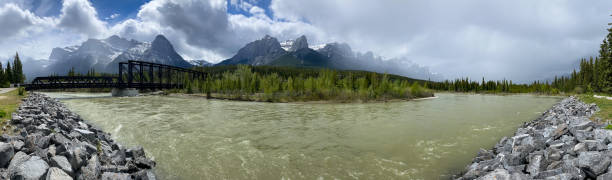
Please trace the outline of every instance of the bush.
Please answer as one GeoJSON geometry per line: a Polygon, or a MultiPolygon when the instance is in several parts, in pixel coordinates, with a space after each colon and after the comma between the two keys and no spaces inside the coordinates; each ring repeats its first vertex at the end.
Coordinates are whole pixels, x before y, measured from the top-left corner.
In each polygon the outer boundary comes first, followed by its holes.
{"type": "Polygon", "coordinates": [[[582,87],[578,86],[577,85],[574,89],[574,92],[578,94],[580,94],[584,93],[584,89],[582,87]]]}
{"type": "Polygon", "coordinates": [[[25,93],[25,88],[23,87],[19,87],[18,90],[18,94],[19,96],[23,96],[25,93]]]}
{"type": "Polygon", "coordinates": [[[7,114],[4,110],[0,109],[0,118],[3,118],[7,116],[7,114]]]}

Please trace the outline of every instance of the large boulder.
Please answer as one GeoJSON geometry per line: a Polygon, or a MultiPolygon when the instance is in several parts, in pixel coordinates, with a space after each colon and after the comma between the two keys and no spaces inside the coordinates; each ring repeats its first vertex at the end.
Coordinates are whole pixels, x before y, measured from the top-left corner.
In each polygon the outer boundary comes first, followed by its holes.
{"type": "Polygon", "coordinates": [[[0,168],[4,168],[8,166],[8,164],[13,156],[14,156],[14,150],[12,145],[8,143],[0,142],[0,168]]]}
{"type": "Polygon", "coordinates": [[[73,180],[73,178],[62,170],[56,167],[50,167],[48,171],[46,176],[46,180],[73,180]]]}
{"type": "Polygon", "coordinates": [[[610,159],[607,154],[595,151],[589,151],[587,152],[581,152],[578,157],[578,167],[582,168],[588,176],[593,177],[593,178],[598,176],[604,173],[608,168],[611,162],[610,159]]]}
{"type": "Polygon", "coordinates": [[[49,167],[47,163],[39,157],[37,156],[33,156],[29,158],[29,159],[22,163],[18,165],[17,166],[16,168],[9,171],[9,176],[13,179],[14,179],[37,180],[42,179],[47,171],[49,167]]]}
{"type": "Polygon", "coordinates": [[[68,174],[70,175],[74,175],[74,173],[71,165],[67,158],[63,156],[55,156],[51,158],[50,159],[50,164],[52,167],[56,167],[62,170],[68,174]]]}
{"type": "Polygon", "coordinates": [[[82,168],[81,169],[81,173],[78,179],[87,180],[97,180],[101,174],[101,165],[97,155],[93,155],[88,161],[88,165],[82,168]]]}

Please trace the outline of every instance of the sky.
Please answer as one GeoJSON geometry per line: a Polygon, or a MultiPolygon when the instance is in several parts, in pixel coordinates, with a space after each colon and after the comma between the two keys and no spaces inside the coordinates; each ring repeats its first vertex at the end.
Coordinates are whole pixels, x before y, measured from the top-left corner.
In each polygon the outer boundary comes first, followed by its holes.
{"type": "Polygon", "coordinates": [[[612,21],[612,0],[577,1],[573,0],[495,0],[430,0],[426,1],[404,0],[177,0],[0,0],[0,58],[5,59],[17,52],[22,56],[37,59],[47,59],[53,47],[77,45],[89,38],[105,38],[112,35],[143,41],[152,41],[157,34],[165,35],[185,59],[203,59],[215,63],[230,57],[247,43],[259,39],[268,34],[282,40],[293,39],[306,34],[311,45],[333,42],[346,42],[356,51],[363,52],[371,51],[377,55],[388,59],[393,58],[414,62],[448,78],[468,77],[478,80],[484,77],[488,79],[509,79],[519,82],[548,79],[558,75],[566,74],[576,67],[580,58],[597,55],[599,45],[607,33],[608,23],[612,21]]]}

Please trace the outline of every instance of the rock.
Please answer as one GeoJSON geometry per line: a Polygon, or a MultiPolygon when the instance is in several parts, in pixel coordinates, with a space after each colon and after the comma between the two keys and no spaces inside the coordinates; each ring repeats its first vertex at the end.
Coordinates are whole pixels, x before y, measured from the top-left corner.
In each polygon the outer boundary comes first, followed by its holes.
{"type": "Polygon", "coordinates": [[[18,166],[29,159],[30,157],[30,156],[21,151],[20,151],[16,153],[15,154],[11,160],[11,161],[8,168],[9,172],[14,171],[16,171],[18,166]]]}
{"type": "Polygon", "coordinates": [[[145,155],[145,153],[143,147],[139,146],[132,148],[127,150],[126,153],[127,156],[130,157],[134,158],[134,159],[138,157],[144,157],[145,155]]]}
{"type": "Polygon", "coordinates": [[[572,150],[573,151],[576,153],[584,152],[587,151],[587,147],[585,143],[579,143],[577,144],[576,144],[572,150]]]}
{"type": "Polygon", "coordinates": [[[608,173],[603,174],[597,177],[597,180],[611,180],[612,178],[612,172],[608,172],[608,173]]]}
{"type": "Polygon", "coordinates": [[[156,180],[156,177],[154,173],[150,170],[142,170],[131,174],[132,179],[137,180],[156,180]]]}
{"type": "Polygon", "coordinates": [[[101,173],[101,166],[97,155],[93,155],[88,161],[88,165],[83,168],[81,168],[81,173],[78,179],[89,180],[97,180],[101,173]]]}
{"type": "Polygon", "coordinates": [[[532,175],[534,176],[538,174],[540,171],[544,169],[545,165],[545,164],[543,161],[543,156],[538,154],[531,157],[530,157],[529,161],[529,165],[527,167],[527,172],[532,175]]]}
{"type": "Polygon", "coordinates": [[[139,157],[134,160],[136,161],[134,161],[137,167],[145,169],[150,169],[154,167],[155,167],[155,162],[151,160],[144,157],[139,157]]]}
{"type": "Polygon", "coordinates": [[[574,179],[572,175],[565,173],[560,173],[562,174],[558,174],[553,176],[549,176],[544,179],[546,180],[572,180],[574,179]]]}
{"type": "Polygon", "coordinates": [[[126,160],[126,154],[124,150],[122,149],[118,150],[115,150],[111,155],[111,160],[113,164],[120,165],[125,164],[126,160]]]}
{"type": "Polygon", "coordinates": [[[86,150],[79,146],[74,146],[70,148],[72,149],[67,150],[66,155],[66,156],[72,167],[74,167],[74,169],[78,169],[78,167],[85,165],[87,159],[87,155],[86,150]]]}
{"type": "Polygon", "coordinates": [[[131,178],[131,176],[129,174],[125,173],[118,173],[108,172],[104,172],[102,175],[101,180],[130,180],[131,178]]]}
{"type": "Polygon", "coordinates": [[[67,158],[63,156],[55,156],[50,159],[50,165],[53,167],[57,167],[59,168],[71,176],[75,174],[74,173],[71,165],[67,158]]]}
{"type": "Polygon", "coordinates": [[[35,180],[42,179],[47,171],[49,167],[47,163],[39,157],[37,156],[32,156],[26,161],[18,165],[17,166],[13,171],[9,170],[9,176],[13,179],[18,179],[35,180]]]}
{"type": "Polygon", "coordinates": [[[10,142],[13,146],[15,151],[16,149],[17,151],[22,149],[22,147],[26,144],[23,141],[19,140],[13,140],[15,141],[10,141],[10,142]]]}
{"type": "Polygon", "coordinates": [[[88,130],[80,129],[74,129],[74,131],[78,132],[82,137],[86,137],[84,138],[89,142],[93,142],[91,143],[95,142],[96,138],[96,137],[95,133],[88,130]]]}
{"type": "Polygon", "coordinates": [[[520,165],[525,163],[525,154],[520,152],[513,152],[513,153],[506,155],[504,159],[506,161],[502,162],[504,163],[504,166],[513,166],[520,165]]]}
{"type": "Polygon", "coordinates": [[[62,170],[56,167],[50,167],[47,173],[46,180],[72,180],[73,178],[67,174],[62,170]]]}
{"type": "Polygon", "coordinates": [[[593,132],[596,140],[601,140],[606,144],[608,144],[612,142],[612,130],[602,129],[597,129],[593,130],[593,132]]]}
{"type": "Polygon", "coordinates": [[[0,142],[0,168],[6,168],[8,165],[11,159],[14,155],[14,150],[12,145],[8,143],[0,142]]]}
{"type": "Polygon", "coordinates": [[[580,130],[584,130],[590,127],[591,128],[593,128],[595,125],[591,120],[587,119],[581,119],[578,123],[574,124],[570,124],[570,126],[569,128],[571,133],[574,134],[575,134],[575,131],[580,130]]]}
{"type": "Polygon", "coordinates": [[[557,139],[568,132],[567,125],[568,124],[562,124],[556,128],[553,132],[552,137],[552,139],[557,139]]]}
{"type": "Polygon", "coordinates": [[[475,157],[473,162],[479,162],[485,160],[489,160],[495,158],[495,156],[492,151],[484,150],[485,149],[480,149],[480,151],[478,153],[476,159],[475,157]]]}
{"type": "Polygon", "coordinates": [[[563,173],[563,172],[561,168],[556,168],[558,169],[553,169],[539,172],[538,174],[534,175],[532,175],[534,179],[542,179],[558,175],[563,173]]]}
{"type": "Polygon", "coordinates": [[[611,162],[609,157],[605,154],[598,152],[592,151],[588,151],[590,152],[581,152],[578,157],[578,167],[582,168],[588,176],[593,177],[593,178],[604,173],[607,169],[611,162]]]}
{"type": "Polygon", "coordinates": [[[490,172],[485,175],[481,177],[477,178],[477,180],[489,180],[498,179],[500,180],[505,179],[509,180],[511,176],[509,172],[507,170],[503,169],[495,169],[494,171],[490,172]]]}
{"type": "Polygon", "coordinates": [[[602,142],[604,141],[600,140],[585,140],[584,143],[587,147],[588,151],[600,151],[605,150],[607,149],[607,145],[602,142]]]}
{"type": "Polygon", "coordinates": [[[576,130],[574,133],[574,137],[580,142],[584,142],[586,140],[590,140],[594,139],[594,133],[590,131],[582,130],[576,130]]]}

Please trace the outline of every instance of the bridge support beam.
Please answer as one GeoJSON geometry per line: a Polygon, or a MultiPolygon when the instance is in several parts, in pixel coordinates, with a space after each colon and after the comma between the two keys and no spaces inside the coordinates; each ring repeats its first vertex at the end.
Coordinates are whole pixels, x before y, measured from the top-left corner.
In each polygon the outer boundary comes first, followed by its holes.
{"type": "Polygon", "coordinates": [[[111,92],[112,96],[115,97],[135,96],[138,96],[139,94],[139,90],[134,88],[113,88],[111,92]]]}

